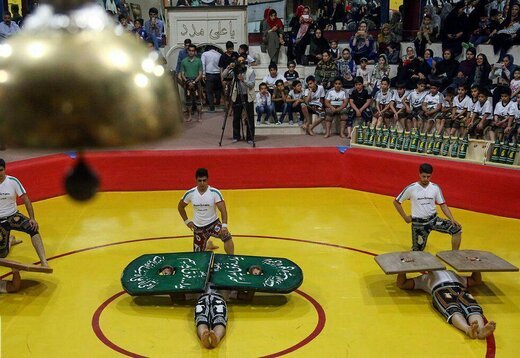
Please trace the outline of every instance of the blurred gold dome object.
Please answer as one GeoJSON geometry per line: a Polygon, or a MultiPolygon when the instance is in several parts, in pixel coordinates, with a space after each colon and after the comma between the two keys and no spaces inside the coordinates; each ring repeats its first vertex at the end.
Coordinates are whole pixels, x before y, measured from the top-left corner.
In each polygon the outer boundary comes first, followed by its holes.
{"type": "MultiPolygon", "coordinates": [[[[181,104],[177,88],[158,60],[159,55],[148,48],[142,41],[114,27],[113,23],[101,7],[91,5],[66,13],[55,13],[51,6],[41,5],[35,14],[27,19],[23,30],[0,45],[0,140],[9,147],[54,148],[86,148],[130,145],[169,136],[180,131],[182,115],[181,104]]],[[[86,2],[79,0],[74,3],[86,2]]]]}

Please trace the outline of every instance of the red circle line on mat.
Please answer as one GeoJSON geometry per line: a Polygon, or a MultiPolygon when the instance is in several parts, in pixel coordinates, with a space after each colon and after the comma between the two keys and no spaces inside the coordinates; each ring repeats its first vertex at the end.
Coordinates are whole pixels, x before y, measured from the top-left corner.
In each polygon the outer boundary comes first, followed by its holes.
{"type": "MultiPolygon", "coordinates": [[[[267,239],[291,241],[320,245],[343,249],[357,252],[373,256],[377,256],[377,254],[371,252],[350,247],[337,244],[316,241],[301,239],[272,236],[248,235],[243,235],[233,234],[234,237],[267,239]]],[[[55,259],[60,258],[74,254],[101,248],[123,244],[147,241],[156,240],[163,240],[187,238],[191,238],[191,235],[179,235],[177,236],[170,236],[151,238],[144,238],[131,240],[127,240],[113,243],[99,245],[76,250],[54,256],[47,259],[49,261],[55,259]]],[[[495,358],[496,352],[496,344],[494,334],[492,334],[486,338],[487,348],[485,358],[495,358]]],[[[12,274],[10,272],[0,276],[0,280],[12,274]]],[[[39,261],[34,263],[35,264],[41,263],[39,261]]]]}

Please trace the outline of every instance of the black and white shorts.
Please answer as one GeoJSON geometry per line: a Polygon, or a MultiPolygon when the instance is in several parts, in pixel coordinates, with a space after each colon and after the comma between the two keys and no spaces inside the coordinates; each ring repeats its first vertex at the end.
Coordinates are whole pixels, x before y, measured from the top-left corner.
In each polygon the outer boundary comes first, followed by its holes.
{"type": "Polygon", "coordinates": [[[40,232],[30,227],[29,218],[17,211],[16,213],[8,217],[0,218],[0,258],[3,258],[7,256],[10,250],[10,231],[13,230],[24,232],[28,234],[32,237],[40,232]]]}
{"type": "Polygon", "coordinates": [[[430,218],[422,219],[412,218],[412,251],[424,251],[429,235],[432,230],[453,235],[461,231],[461,228],[456,226],[449,220],[441,218],[435,215],[430,218]]]}
{"type": "Polygon", "coordinates": [[[483,315],[483,310],[471,294],[457,283],[451,284],[443,284],[439,287],[434,289],[432,295],[434,308],[446,318],[447,322],[451,324],[451,321],[454,314],[458,313],[462,315],[467,319],[471,315],[483,315]]]}
{"type": "Polygon", "coordinates": [[[218,325],[226,327],[227,323],[227,305],[224,299],[220,295],[216,294],[203,294],[199,299],[195,307],[195,323],[197,327],[202,324],[207,325],[211,329],[218,325]]]}

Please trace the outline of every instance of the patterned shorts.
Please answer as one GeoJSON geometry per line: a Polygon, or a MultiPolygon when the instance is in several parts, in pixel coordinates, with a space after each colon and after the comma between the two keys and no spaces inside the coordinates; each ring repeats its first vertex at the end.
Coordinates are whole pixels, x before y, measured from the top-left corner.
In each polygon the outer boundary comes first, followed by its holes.
{"type": "Polygon", "coordinates": [[[18,212],[8,217],[2,218],[0,220],[0,258],[4,258],[8,255],[10,248],[10,231],[13,230],[24,232],[30,235],[31,237],[38,234],[38,230],[32,229],[29,222],[29,218],[18,212]]]}
{"type": "Polygon", "coordinates": [[[195,323],[197,327],[203,324],[207,326],[211,329],[214,329],[215,326],[220,325],[226,327],[227,323],[227,305],[224,299],[220,295],[216,294],[204,294],[199,298],[195,307],[195,323]]]}
{"type": "Polygon", "coordinates": [[[432,230],[453,235],[461,231],[461,228],[456,226],[449,220],[440,218],[436,215],[427,219],[418,219],[412,218],[412,251],[424,251],[429,235],[432,230]]]}
{"type": "Polygon", "coordinates": [[[199,227],[195,226],[193,244],[193,248],[194,252],[205,251],[207,243],[210,237],[214,237],[219,238],[224,242],[232,239],[231,233],[223,234],[222,229],[222,224],[218,218],[217,220],[212,223],[208,225],[203,227],[199,227]]]}
{"type": "Polygon", "coordinates": [[[446,318],[447,322],[451,324],[452,317],[457,313],[463,315],[466,319],[472,315],[483,315],[483,310],[474,298],[467,290],[456,283],[452,284],[444,284],[434,290],[432,294],[433,298],[433,307],[446,318]]]}

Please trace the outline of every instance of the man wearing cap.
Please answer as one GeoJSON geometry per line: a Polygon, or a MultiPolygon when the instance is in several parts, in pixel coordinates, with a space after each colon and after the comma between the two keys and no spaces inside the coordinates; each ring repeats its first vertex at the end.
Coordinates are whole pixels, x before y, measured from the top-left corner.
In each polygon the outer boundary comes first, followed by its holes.
{"type": "Polygon", "coordinates": [[[430,164],[424,163],[419,167],[420,180],[409,185],[398,195],[394,201],[394,206],[405,221],[412,224],[412,250],[417,251],[424,251],[429,234],[433,230],[452,235],[452,250],[458,250],[460,246],[462,229],[460,224],[454,218],[450,210],[446,204],[440,187],[430,181],[433,170],[433,168],[430,164]],[[407,215],[401,205],[407,199],[411,200],[412,215],[407,215]],[[440,206],[442,211],[449,219],[444,219],[437,216],[436,204],[440,206]]]}

